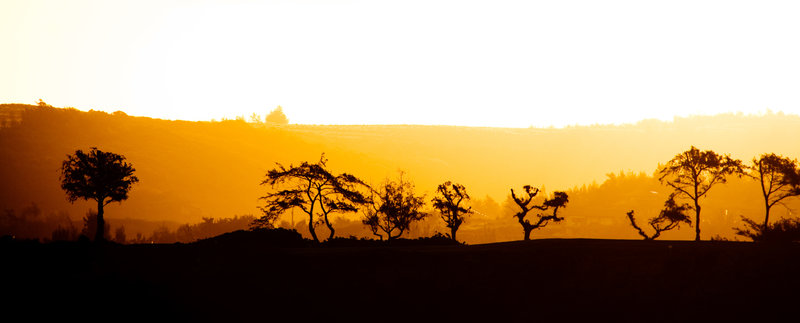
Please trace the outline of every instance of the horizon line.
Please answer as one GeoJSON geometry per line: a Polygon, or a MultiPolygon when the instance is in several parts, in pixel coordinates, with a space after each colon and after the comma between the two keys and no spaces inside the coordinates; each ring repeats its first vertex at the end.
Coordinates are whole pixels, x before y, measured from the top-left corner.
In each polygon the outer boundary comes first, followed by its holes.
{"type": "MultiPolygon", "coordinates": [[[[651,118],[644,118],[633,121],[616,122],[606,123],[577,123],[561,125],[535,126],[537,125],[518,126],[475,125],[453,124],[411,123],[294,123],[290,122],[286,126],[409,126],[442,127],[484,128],[505,129],[565,129],[587,127],[615,127],[634,126],[646,122],[658,122],[667,124],[674,123],[681,119],[686,119],[708,117],[728,116],[745,117],[761,117],[774,115],[791,116],[800,117],[800,114],[781,110],[773,110],[769,108],[764,109],[755,113],[739,111],[731,111],[712,114],[704,113],[693,113],[686,115],[673,115],[671,120],[667,120],[655,117],[651,118]]],[[[249,117],[241,115],[230,118],[224,116],[220,119],[214,118],[197,120],[164,118],[141,115],[133,115],[121,110],[110,111],[102,109],[96,110],[91,108],[87,110],[71,106],[66,106],[60,107],[47,104],[48,107],[59,109],[74,109],[81,112],[103,112],[109,114],[120,112],[124,113],[126,116],[148,118],[157,120],[172,121],[195,122],[208,122],[210,123],[232,121],[242,121],[249,124],[257,124],[246,119],[249,117]]],[[[37,108],[37,104],[20,103],[12,102],[10,103],[0,103],[0,105],[23,105],[37,108]]],[[[255,111],[251,114],[257,114],[255,111]]]]}

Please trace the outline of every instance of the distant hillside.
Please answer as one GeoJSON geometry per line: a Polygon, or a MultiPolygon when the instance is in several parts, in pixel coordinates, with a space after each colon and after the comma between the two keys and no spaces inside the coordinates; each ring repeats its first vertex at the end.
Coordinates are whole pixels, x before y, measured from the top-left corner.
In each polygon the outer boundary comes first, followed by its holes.
{"type": "MultiPolygon", "coordinates": [[[[59,166],[64,157],[78,149],[93,147],[122,154],[132,163],[141,182],[135,186],[128,201],[110,205],[106,212],[110,219],[132,218],[155,221],[198,222],[204,217],[230,217],[234,215],[257,214],[258,198],[269,190],[259,184],[265,173],[278,162],[285,164],[317,160],[324,151],[332,171],[352,173],[372,183],[377,183],[403,169],[415,183],[418,190],[431,196],[436,185],[448,179],[463,183],[473,197],[483,200],[487,196],[496,201],[504,201],[510,189],[527,184],[546,187],[548,191],[578,188],[585,184],[602,183],[610,172],[629,171],[651,174],[657,166],[693,145],[749,161],[763,152],[774,152],[795,158],[800,156],[800,116],[778,114],[751,116],[729,114],[707,117],[677,118],[674,122],[646,121],[631,125],[570,127],[562,129],[524,129],[394,125],[344,126],[298,125],[276,126],[253,125],[243,121],[201,122],[173,121],[98,112],[5,103],[0,109],[0,209],[21,209],[33,202],[46,212],[66,211],[75,218],[82,216],[92,203],[80,202],[70,206],[59,186],[59,166]]],[[[576,196],[570,198],[574,207],[581,203],[576,196]]],[[[570,214],[576,216],[605,216],[600,214],[570,214]]],[[[653,207],[660,208],[661,199],[653,207]]]]}

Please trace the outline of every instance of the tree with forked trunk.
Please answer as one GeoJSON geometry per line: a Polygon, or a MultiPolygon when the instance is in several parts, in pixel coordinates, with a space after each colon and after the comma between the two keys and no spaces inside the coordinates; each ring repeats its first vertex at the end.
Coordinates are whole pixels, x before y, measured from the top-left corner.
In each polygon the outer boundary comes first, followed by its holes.
{"type": "Polygon", "coordinates": [[[366,184],[355,176],[345,173],[334,175],[327,169],[327,160],[323,154],[318,163],[312,163],[304,162],[297,166],[290,165],[288,168],[278,163],[275,169],[269,170],[262,185],[279,186],[284,188],[260,198],[266,201],[266,206],[260,208],[265,215],[253,222],[253,228],[272,228],[275,220],[286,211],[293,208],[298,208],[308,215],[309,232],[315,242],[320,242],[314,229],[318,225],[324,223],[330,231],[328,241],[336,235],[330,216],[335,213],[357,212],[359,206],[368,202],[359,189],[366,184]]]}

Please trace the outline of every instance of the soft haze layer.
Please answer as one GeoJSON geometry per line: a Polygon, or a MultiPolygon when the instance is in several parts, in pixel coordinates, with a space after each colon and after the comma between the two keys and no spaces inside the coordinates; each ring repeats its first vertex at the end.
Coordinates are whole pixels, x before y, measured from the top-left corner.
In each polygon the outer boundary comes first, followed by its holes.
{"type": "Polygon", "coordinates": [[[0,3],[0,102],[33,103],[40,98],[53,105],[110,111],[170,119],[205,120],[262,114],[281,104],[293,123],[318,124],[430,124],[516,127],[629,122],[647,118],[670,119],[676,115],[707,114],[735,111],[750,113],[771,110],[799,114],[800,60],[798,4],[790,1],[438,1],[59,1],[10,1],[0,3]]]}

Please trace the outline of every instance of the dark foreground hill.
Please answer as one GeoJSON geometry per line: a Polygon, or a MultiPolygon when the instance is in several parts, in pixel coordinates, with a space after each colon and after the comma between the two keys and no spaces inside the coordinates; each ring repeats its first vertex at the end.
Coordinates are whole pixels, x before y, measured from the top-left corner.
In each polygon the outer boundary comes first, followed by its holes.
{"type": "Polygon", "coordinates": [[[101,247],[77,243],[45,244],[5,241],[0,246],[5,300],[4,316],[20,312],[27,322],[50,318],[115,321],[216,321],[383,322],[532,321],[624,321],[647,322],[678,321],[759,321],[796,318],[797,291],[800,286],[800,245],[765,245],[737,242],[702,242],[594,240],[539,240],[468,246],[445,246],[276,248],[260,245],[242,246],[223,243],[205,243],[182,245],[109,245],[101,247]]]}

